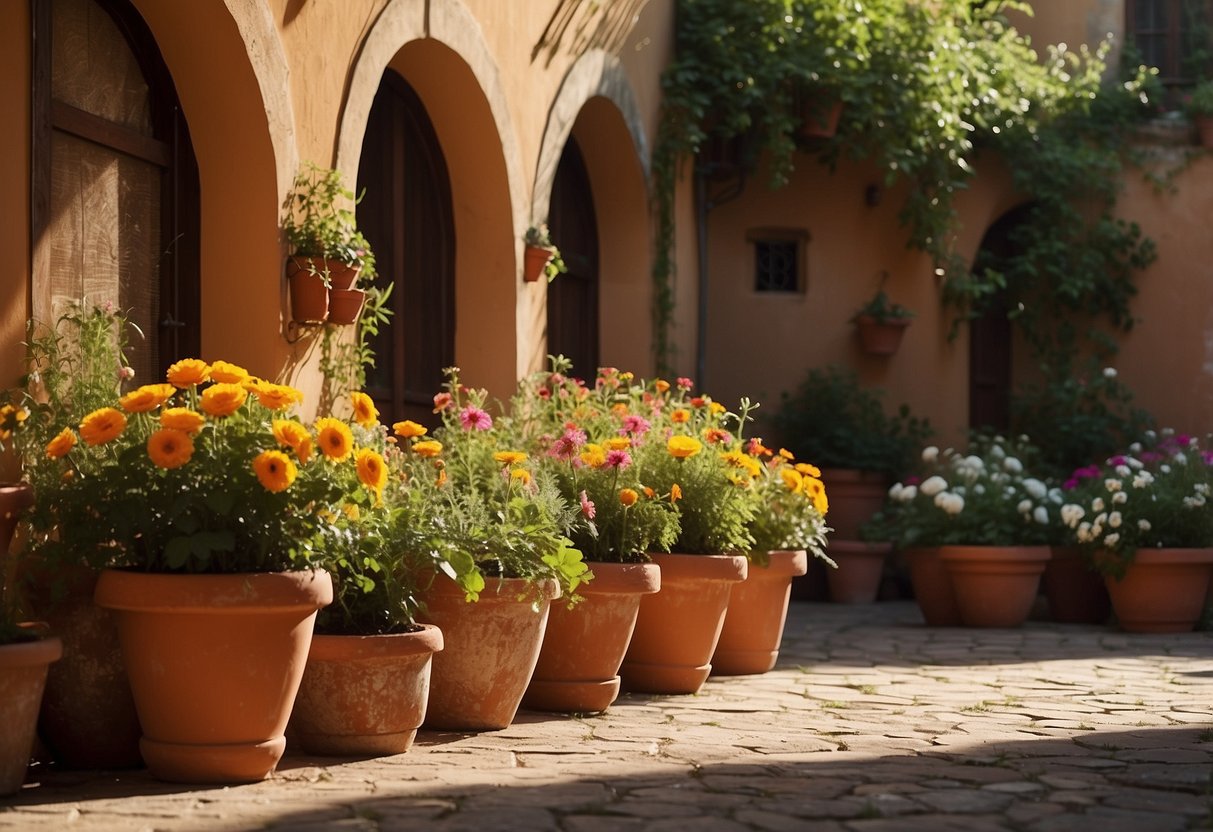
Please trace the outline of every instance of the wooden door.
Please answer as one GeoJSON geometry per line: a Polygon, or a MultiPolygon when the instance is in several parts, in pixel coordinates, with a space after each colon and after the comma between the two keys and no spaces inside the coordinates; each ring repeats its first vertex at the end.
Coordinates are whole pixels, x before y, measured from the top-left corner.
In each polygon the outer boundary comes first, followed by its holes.
{"type": "Polygon", "coordinates": [[[563,355],[573,361],[573,375],[592,381],[599,365],[598,282],[598,239],[592,192],[582,155],[575,140],[570,136],[559,163],[553,186],[549,224],[553,241],[560,250],[569,271],[556,277],[548,288],[547,329],[547,352],[552,355],[563,355]]]}

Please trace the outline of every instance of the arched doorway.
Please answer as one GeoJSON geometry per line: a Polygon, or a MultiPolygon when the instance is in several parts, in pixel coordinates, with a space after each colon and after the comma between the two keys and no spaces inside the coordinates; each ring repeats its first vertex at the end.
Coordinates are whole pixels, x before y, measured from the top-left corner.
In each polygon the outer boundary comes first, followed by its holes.
{"type": "Polygon", "coordinates": [[[568,271],[558,276],[548,287],[547,312],[547,352],[552,355],[562,355],[573,361],[573,374],[592,381],[599,365],[599,264],[597,227],[592,190],[584,159],[576,139],[570,135],[561,157],[554,180],[550,204],[549,225],[553,240],[560,250],[568,271]]]}
{"type": "Polygon", "coordinates": [[[140,383],[163,377],[165,368],[178,358],[198,354],[200,341],[199,242],[200,234],[198,168],[174,84],[151,33],[140,14],[125,0],[36,0],[31,7],[35,32],[32,101],[34,116],[31,227],[35,257],[34,316],[51,321],[72,301],[115,304],[146,336],[132,342],[128,357],[140,383]]]}
{"type": "Polygon", "coordinates": [[[443,381],[442,369],[455,362],[455,243],[450,184],[445,158],[433,126],[420,97],[398,73],[387,69],[370,111],[359,164],[358,191],[365,194],[357,210],[359,224],[376,254],[380,282],[395,284],[390,303],[394,315],[388,325],[382,328],[372,345],[376,355],[376,366],[368,371],[367,388],[385,421],[411,419],[426,424],[433,423],[432,398],[443,381]]]}

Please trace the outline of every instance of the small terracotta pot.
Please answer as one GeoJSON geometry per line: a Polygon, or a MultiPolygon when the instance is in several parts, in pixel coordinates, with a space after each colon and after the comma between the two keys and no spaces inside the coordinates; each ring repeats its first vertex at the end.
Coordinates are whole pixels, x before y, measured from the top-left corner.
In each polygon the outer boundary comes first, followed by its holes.
{"type": "Polygon", "coordinates": [[[560,596],[560,586],[551,578],[534,585],[522,579],[489,578],[477,602],[467,602],[458,584],[441,574],[421,596],[424,607],[417,619],[436,625],[442,630],[446,647],[433,658],[430,698],[424,725],[427,729],[466,731],[500,730],[512,723],[537,662],[552,601],[560,596]]]}
{"type": "Polygon", "coordinates": [[[287,269],[288,278],[299,271],[318,274],[323,281],[327,274],[328,288],[345,290],[353,288],[360,272],[360,266],[354,266],[337,260],[320,257],[303,257],[295,255],[288,258],[287,269]]]}
{"type": "Polygon", "coordinates": [[[537,246],[526,245],[524,249],[524,281],[529,282],[536,282],[544,273],[544,269],[553,256],[552,252],[548,249],[537,246]]]}
{"type": "Polygon", "coordinates": [[[430,624],[415,632],[383,635],[314,635],[305,671],[288,728],[288,741],[315,755],[380,756],[403,753],[409,749],[425,717],[429,693],[432,656],[443,649],[442,631],[430,624]]]}
{"type": "Polygon", "coordinates": [[[731,585],[727,611],[719,639],[712,660],[712,675],[745,675],[765,673],[774,667],[777,661],[788,610],[792,578],[806,574],[808,566],[807,551],[800,549],[768,551],[768,565],[763,566],[750,562],[745,580],[731,585]]]}
{"type": "Polygon", "coordinates": [[[879,320],[869,315],[862,315],[855,318],[856,329],[862,350],[867,354],[886,356],[895,354],[910,323],[909,318],[879,320]]]}
{"type": "Polygon", "coordinates": [[[801,105],[801,124],[799,130],[801,136],[807,138],[830,138],[836,134],[844,102],[835,96],[826,94],[805,95],[801,105]]]}
{"type": "Polygon", "coordinates": [[[123,654],[142,728],[141,752],[152,774],[163,780],[191,783],[235,783],[261,781],[273,771],[285,748],[284,733],[305,666],[317,610],[333,601],[330,575],[320,571],[272,573],[180,575],[103,570],[97,584],[96,603],[116,611],[123,654]]]}
{"type": "Polygon", "coordinates": [[[1047,546],[944,546],[939,548],[939,555],[950,575],[962,621],[967,627],[1019,627],[1027,618],[1039,589],[1040,577],[1051,554],[1047,546]]]}
{"type": "Polygon", "coordinates": [[[24,781],[32,753],[39,710],[49,665],[59,659],[62,654],[62,642],[57,638],[49,637],[30,641],[0,646],[0,700],[3,717],[0,721],[0,795],[8,795],[19,791],[24,781]]]}
{"type": "Polygon", "coordinates": [[[1051,618],[1056,622],[1069,623],[1102,624],[1106,621],[1110,612],[1110,599],[1103,578],[1093,567],[1080,548],[1069,546],[1055,546],[1051,548],[1052,555],[1046,566],[1042,576],[1042,586],[1047,599],[1051,618]]]}
{"type": "Polygon", "coordinates": [[[594,579],[578,589],[584,600],[572,608],[559,604],[553,605],[536,669],[522,702],[523,707],[536,710],[569,713],[595,713],[605,711],[617,698],[620,688],[619,668],[632,637],[642,597],[657,592],[661,587],[661,572],[658,564],[589,562],[594,579]]]}
{"type": "Polygon", "coordinates": [[[355,289],[342,289],[332,288],[329,293],[329,302],[328,323],[346,325],[357,322],[364,304],[366,295],[365,290],[355,289]]]}
{"type": "Polygon", "coordinates": [[[890,483],[887,476],[880,473],[850,469],[823,469],[821,478],[829,496],[829,509],[827,521],[832,530],[830,540],[859,540],[861,526],[872,518],[883,507],[890,483]]]}
{"type": "Polygon", "coordinates": [[[629,691],[671,694],[692,694],[700,689],[711,671],[710,661],[718,643],[733,585],[746,579],[749,561],[743,556],[678,554],[653,554],[651,559],[661,567],[661,591],[642,598],[635,631],[620,671],[624,688],[629,691]]]}
{"type": "Polygon", "coordinates": [[[828,553],[837,564],[837,568],[826,569],[831,600],[835,602],[864,604],[875,602],[879,589],[886,557],[892,550],[892,544],[849,540],[830,540],[828,553]]]}
{"type": "Polygon", "coordinates": [[[927,626],[938,627],[959,626],[962,622],[950,574],[947,568],[939,558],[939,547],[915,547],[904,551],[909,570],[914,596],[927,626]]]}
{"type": "Polygon", "coordinates": [[[1213,548],[1138,549],[1121,579],[1108,575],[1105,580],[1113,611],[1120,626],[1124,631],[1140,633],[1171,633],[1191,631],[1200,617],[1213,566],[1213,548]]]}
{"type": "Polygon", "coordinates": [[[301,323],[318,324],[323,322],[328,318],[329,294],[321,276],[298,270],[289,277],[292,320],[301,323]]]}

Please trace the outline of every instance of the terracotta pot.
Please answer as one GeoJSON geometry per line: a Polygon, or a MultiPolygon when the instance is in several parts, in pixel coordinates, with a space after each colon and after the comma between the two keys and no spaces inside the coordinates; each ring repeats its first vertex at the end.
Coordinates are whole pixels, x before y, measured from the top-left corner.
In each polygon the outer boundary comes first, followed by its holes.
{"type": "Polygon", "coordinates": [[[868,315],[862,315],[855,319],[856,329],[862,349],[867,354],[885,356],[895,354],[910,323],[910,319],[905,318],[884,320],[882,321],[868,315]]]}
{"type": "Polygon", "coordinates": [[[338,289],[334,288],[329,291],[329,303],[328,322],[332,324],[348,325],[358,321],[366,296],[365,291],[358,289],[338,289]]]}
{"type": "Polygon", "coordinates": [[[428,624],[416,632],[384,635],[314,635],[305,671],[288,727],[288,739],[311,755],[380,756],[403,753],[411,747],[417,731],[424,720],[429,693],[432,656],[443,649],[442,631],[428,624]]]}
{"type": "Polygon", "coordinates": [[[720,636],[732,586],[746,579],[749,564],[745,556],[677,554],[653,554],[651,559],[661,567],[661,591],[642,598],[635,631],[620,671],[624,688],[629,691],[671,694],[692,694],[700,689],[711,671],[711,660],[720,636]]]}
{"type": "Polygon", "coordinates": [[[1194,120],[1200,145],[1205,148],[1213,148],[1213,116],[1197,116],[1194,120]]]}
{"type": "Polygon", "coordinates": [[[808,567],[807,551],[801,550],[779,550],[768,552],[769,564],[764,567],[752,562],[748,565],[746,579],[731,585],[727,611],[719,639],[711,661],[713,675],[744,675],[765,673],[774,667],[777,660],[788,609],[792,578],[806,574],[808,567]]]}
{"type": "Polygon", "coordinates": [[[39,720],[39,735],[56,763],[70,769],[117,769],[143,767],[139,748],[141,730],[119,643],[117,619],[113,611],[97,606],[93,601],[98,572],[86,567],[57,567],[53,575],[45,565],[31,564],[27,597],[34,611],[64,643],[64,656],[49,669],[39,720]]]}
{"type": "Polygon", "coordinates": [[[829,138],[836,134],[843,106],[842,100],[832,95],[824,94],[807,95],[803,98],[801,106],[801,125],[799,129],[800,135],[806,138],[829,138]]]}
{"type": "Polygon", "coordinates": [[[353,288],[360,272],[360,266],[354,266],[337,260],[320,257],[308,257],[292,256],[288,258],[287,269],[288,278],[299,271],[318,274],[322,280],[327,276],[327,286],[332,289],[347,290],[353,288]]]}
{"type": "Polygon", "coordinates": [[[52,636],[29,641],[0,646],[0,701],[3,718],[0,722],[0,795],[8,795],[19,791],[25,779],[34,743],[37,719],[49,665],[59,659],[63,650],[61,640],[52,636]]]}
{"type": "Polygon", "coordinates": [[[822,469],[822,476],[829,498],[828,524],[833,529],[830,540],[860,540],[859,528],[883,507],[890,483],[887,476],[881,473],[848,469],[822,469]]]}
{"type": "Polygon", "coordinates": [[[418,619],[441,628],[446,646],[442,653],[434,655],[429,703],[424,726],[431,729],[467,731],[499,730],[511,725],[538,660],[552,600],[561,596],[558,584],[550,578],[535,586],[522,579],[489,578],[476,603],[465,602],[463,591],[450,579],[440,574],[422,596],[424,608],[418,619]],[[538,590],[538,611],[533,607],[538,590]]]}
{"type": "Polygon", "coordinates": [[[939,548],[939,556],[947,568],[951,578],[962,622],[969,627],[1018,627],[1027,619],[1039,588],[1040,577],[1051,554],[1047,546],[944,546],[939,548]]]}
{"type": "Polygon", "coordinates": [[[104,570],[97,583],[96,603],[116,611],[123,654],[143,732],[140,749],[151,773],[164,780],[192,783],[232,783],[261,781],[273,771],[285,748],[284,732],[306,663],[316,612],[333,600],[330,575],[320,571],[218,575],[152,574],[121,570],[104,570]]]}
{"type": "Polygon", "coordinates": [[[598,713],[606,710],[617,698],[620,688],[619,669],[633,634],[642,597],[661,589],[661,568],[655,563],[617,563],[589,562],[594,579],[577,590],[585,599],[572,608],[559,604],[552,608],[537,665],[522,702],[524,708],[565,713],[598,713]]]}
{"type": "Polygon", "coordinates": [[[1120,580],[1108,574],[1105,579],[1113,611],[1120,626],[1124,631],[1140,633],[1170,633],[1191,631],[1200,617],[1213,566],[1213,548],[1164,548],[1160,549],[1139,549],[1120,580]]]}
{"type": "Polygon", "coordinates": [[[1070,623],[1103,624],[1107,620],[1110,610],[1110,600],[1103,578],[1093,567],[1080,548],[1069,546],[1053,546],[1042,577],[1042,586],[1047,599],[1051,617],[1055,622],[1070,623]]]}
{"type": "Polygon", "coordinates": [[[909,568],[911,583],[915,598],[927,626],[937,627],[958,626],[962,623],[960,612],[949,571],[940,559],[938,547],[917,547],[905,550],[904,554],[909,568]]]}
{"type": "Polygon", "coordinates": [[[834,540],[829,543],[828,553],[837,564],[837,569],[827,569],[827,578],[832,602],[870,604],[875,601],[879,590],[886,556],[892,551],[892,544],[846,540],[834,540]]]}
{"type": "Polygon", "coordinates": [[[321,277],[304,271],[297,271],[289,277],[292,319],[296,322],[314,324],[322,323],[328,318],[329,292],[321,277]]]}
{"type": "Polygon", "coordinates": [[[526,282],[536,282],[544,273],[544,268],[552,258],[552,252],[548,249],[536,246],[526,245],[524,249],[524,271],[523,275],[526,282]]]}

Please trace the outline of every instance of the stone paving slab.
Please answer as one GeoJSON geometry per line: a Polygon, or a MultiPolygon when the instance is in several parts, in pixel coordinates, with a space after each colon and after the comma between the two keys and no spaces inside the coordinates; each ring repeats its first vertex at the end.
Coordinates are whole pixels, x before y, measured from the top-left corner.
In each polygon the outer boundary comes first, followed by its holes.
{"type": "Polygon", "coordinates": [[[0,803],[0,830],[111,832],[154,830],[521,830],[538,832],[801,830],[827,832],[1003,831],[1040,832],[1165,832],[1213,827],[1213,632],[1139,637],[1100,627],[1032,622],[1017,630],[927,629],[912,602],[850,605],[793,603],[779,665],[765,676],[711,678],[695,696],[626,695],[605,715],[570,717],[523,712],[509,729],[481,734],[422,732],[410,753],[372,760],[325,759],[288,754],[271,780],[236,787],[192,787],[158,782],[143,772],[71,772],[36,766],[24,791],[0,803]]]}

